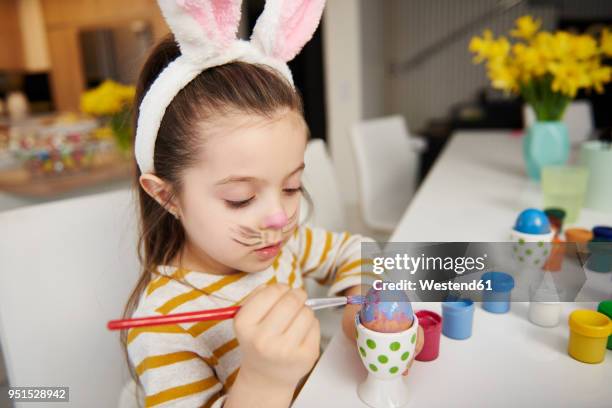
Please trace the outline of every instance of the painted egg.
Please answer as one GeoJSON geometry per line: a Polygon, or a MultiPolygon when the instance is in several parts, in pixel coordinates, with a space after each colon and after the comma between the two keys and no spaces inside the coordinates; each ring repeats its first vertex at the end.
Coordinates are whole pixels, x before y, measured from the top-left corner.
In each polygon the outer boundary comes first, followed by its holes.
{"type": "Polygon", "coordinates": [[[380,291],[371,287],[364,299],[360,313],[360,322],[368,329],[379,332],[392,333],[406,330],[412,326],[413,320],[413,312],[411,304],[405,292],[388,290],[380,291]]]}
{"type": "Polygon", "coordinates": [[[516,231],[529,234],[548,234],[551,230],[550,223],[545,213],[538,209],[530,208],[521,212],[517,218],[514,228],[516,231]]]}

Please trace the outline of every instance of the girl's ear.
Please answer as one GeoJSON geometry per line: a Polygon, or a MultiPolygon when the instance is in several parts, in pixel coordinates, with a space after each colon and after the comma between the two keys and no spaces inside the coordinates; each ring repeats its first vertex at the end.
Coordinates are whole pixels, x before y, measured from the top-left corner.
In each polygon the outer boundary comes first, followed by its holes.
{"type": "Polygon", "coordinates": [[[326,0],[267,0],[263,11],[256,23],[250,42],[259,47],[265,54],[286,62],[292,60],[312,37],[320,21],[324,6],[326,0]]]}
{"type": "Polygon", "coordinates": [[[139,181],[140,184],[144,191],[159,203],[158,204],[164,208],[174,216],[179,217],[179,207],[172,189],[169,183],[152,174],[147,173],[140,176],[139,181]]]}
{"type": "Polygon", "coordinates": [[[205,60],[223,51],[236,37],[240,21],[241,7],[241,0],[157,0],[163,15],[175,37],[181,50],[181,54],[197,60],[205,60]]]}

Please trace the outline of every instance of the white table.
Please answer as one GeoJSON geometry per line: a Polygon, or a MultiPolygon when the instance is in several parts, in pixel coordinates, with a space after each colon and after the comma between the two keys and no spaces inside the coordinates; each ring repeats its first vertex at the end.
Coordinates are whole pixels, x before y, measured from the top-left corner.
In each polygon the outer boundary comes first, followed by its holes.
{"type": "MultiPolygon", "coordinates": [[[[408,407],[512,407],[516,406],[597,407],[612,407],[612,351],[608,351],[605,362],[595,365],[585,364],[572,359],[566,352],[568,338],[567,317],[571,310],[578,308],[592,308],[594,303],[566,304],[560,325],[546,330],[532,324],[526,319],[527,303],[513,303],[510,313],[499,315],[487,313],[478,305],[475,312],[472,338],[465,340],[454,340],[441,336],[440,357],[432,362],[415,362],[405,383],[412,396],[408,407]]],[[[524,173],[521,152],[521,139],[506,132],[458,132],[441,155],[406,212],[390,241],[504,241],[518,212],[526,207],[543,205],[538,185],[528,181],[524,173]]],[[[339,331],[331,341],[294,404],[294,408],[329,407],[365,407],[356,394],[356,387],[367,375],[354,346],[339,331]]],[[[612,214],[583,209],[577,224],[588,228],[596,224],[612,224],[612,214]]],[[[441,313],[440,303],[414,303],[415,310],[426,308],[441,313]]]]}
{"type": "Polygon", "coordinates": [[[37,205],[55,201],[108,192],[117,190],[128,189],[131,187],[131,180],[116,180],[74,190],[49,197],[31,197],[12,193],[4,191],[0,191],[0,212],[33,205],[37,205]]]}

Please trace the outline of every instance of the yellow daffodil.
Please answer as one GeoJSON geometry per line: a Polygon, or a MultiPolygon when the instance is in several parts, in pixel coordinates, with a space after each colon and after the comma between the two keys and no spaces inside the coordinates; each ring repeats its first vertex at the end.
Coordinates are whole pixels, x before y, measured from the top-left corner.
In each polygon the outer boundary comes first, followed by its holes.
{"type": "Polygon", "coordinates": [[[518,90],[517,73],[516,67],[511,65],[508,60],[497,59],[489,62],[487,66],[488,75],[492,82],[492,86],[497,89],[509,92],[514,92],[518,90]]]}
{"type": "Polygon", "coordinates": [[[513,45],[512,49],[512,53],[516,61],[516,64],[521,67],[520,71],[521,80],[525,82],[535,76],[540,76],[546,73],[548,59],[546,55],[541,53],[536,47],[528,46],[523,43],[518,43],[513,45]]]}
{"type": "Polygon", "coordinates": [[[598,51],[597,44],[596,40],[592,37],[588,35],[579,35],[575,36],[572,36],[570,41],[571,43],[572,51],[576,58],[584,60],[591,58],[596,55],[598,51]]]}
{"type": "Polygon", "coordinates": [[[612,80],[612,67],[603,64],[602,59],[606,56],[612,56],[612,32],[610,28],[603,28],[599,42],[593,36],[585,34],[575,34],[565,31],[548,32],[540,31],[541,21],[530,16],[523,16],[517,20],[511,34],[515,39],[512,44],[504,35],[496,38],[490,30],[484,30],[482,37],[474,36],[470,42],[469,49],[475,56],[474,63],[486,62],[486,72],[494,88],[522,95],[528,103],[534,106],[540,120],[559,120],[567,103],[582,89],[604,92],[604,85],[612,80]]]}
{"type": "Polygon", "coordinates": [[[551,33],[547,32],[538,32],[532,41],[531,46],[533,47],[541,54],[547,59],[551,59],[555,57],[554,56],[552,51],[554,39],[554,37],[551,33]]]}
{"type": "Polygon", "coordinates": [[[475,63],[479,63],[485,60],[490,60],[504,58],[507,56],[511,48],[510,42],[504,36],[494,39],[490,30],[485,30],[482,37],[473,37],[469,45],[470,50],[476,54],[474,61],[475,63]]]}
{"type": "Polygon", "coordinates": [[[569,32],[561,31],[557,31],[553,36],[551,44],[550,44],[553,57],[562,60],[572,57],[572,38],[569,32]]]}
{"type": "Polygon", "coordinates": [[[105,139],[113,137],[118,148],[127,154],[131,149],[131,122],[130,118],[131,114],[131,109],[135,95],[135,88],[132,86],[126,86],[110,80],[107,80],[95,88],[84,93],[81,98],[81,109],[83,112],[91,115],[103,117],[105,126],[94,132],[94,137],[101,139],[105,139]]]}
{"type": "Polygon", "coordinates": [[[501,37],[496,40],[492,42],[489,51],[489,59],[501,59],[506,58],[511,48],[510,43],[506,37],[501,37]]]}
{"type": "Polygon", "coordinates": [[[599,64],[593,64],[590,68],[588,74],[590,76],[591,84],[594,90],[598,93],[604,93],[604,84],[612,80],[612,68],[608,66],[604,66],[599,64]]]}
{"type": "Polygon", "coordinates": [[[96,139],[101,139],[99,140],[108,139],[112,139],[113,135],[113,133],[112,129],[108,126],[103,126],[94,130],[93,135],[96,139]]]}
{"type": "Polygon", "coordinates": [[[510,34],[516,38],[521,38],[527,40],[532,38],[539,29],[541,25],[541,19],[536,20],[530,15],[519,17],[515,22],[516,29],[511,30],[510,34]]]}
{"type": "Polygon", "coordinates": [[[102,116],[111,115],[120,112],[126,105],[130,105],[134,99],[135,89],[133,86],[126,86],[110,80],[106,80],[97,87],[84,93],[81,98],[81,110],[86,113],[97,116],[102,116]]]}
{"type": "Polygon", "coordinates": [[[570,97],[574,98],[579,88],[587,87],[591,84],[591,80],[587,72],[587,67],[585,63],[571,62],[565,62],[551,65],[551,71],[553,75],[553,80],[551,86],[553,91],[562,93],[570,97]]]}
{"type": "Polygon", "coordinates": [[[474,58],[474,63],[479,63],[483,61],[488,58],[489,54],[489,49],[493,40],[492,32],[489,30],[485,30],[482,37],[478,37],[476,36],[471,39],[469,46],[470,51],[476,54],[474,58]]]}

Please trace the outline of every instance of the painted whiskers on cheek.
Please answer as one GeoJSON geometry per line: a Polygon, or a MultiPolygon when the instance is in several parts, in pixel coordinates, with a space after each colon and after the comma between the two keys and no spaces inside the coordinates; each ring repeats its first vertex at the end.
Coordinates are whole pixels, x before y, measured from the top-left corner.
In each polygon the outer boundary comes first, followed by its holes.
{"type": "Polygon", "coordinates": [[[240,226],[232,229],[232,233],[238,236],[240,238],[232,237],[232,240],[244,246],[251,247],[261,245],[263,241],[261,233],[248,227],[244,226],[240,226]]]}
{"type": "Polygon", "coordinates": [[[261,246],[264,247],[268,245],[274,244],[282,240],[285,235],[292,232],[297,225],[298,215],[297,209],[292,216],[288,218],[287,223],[282,229],[266,230],[259,230],[246,226],[238,226],[232,229],[232,233],[236,235],[232,237],[232,240],[244,246],[249,247],[261,246]]]}

